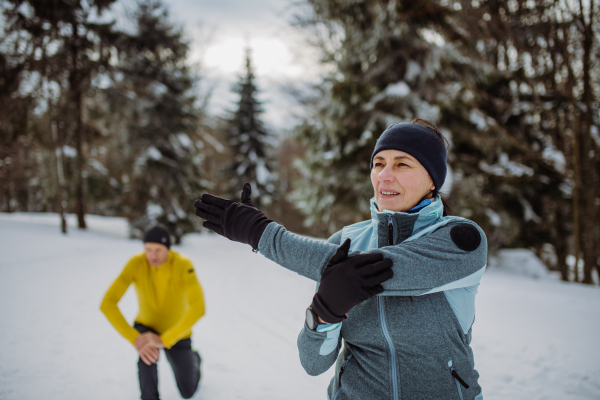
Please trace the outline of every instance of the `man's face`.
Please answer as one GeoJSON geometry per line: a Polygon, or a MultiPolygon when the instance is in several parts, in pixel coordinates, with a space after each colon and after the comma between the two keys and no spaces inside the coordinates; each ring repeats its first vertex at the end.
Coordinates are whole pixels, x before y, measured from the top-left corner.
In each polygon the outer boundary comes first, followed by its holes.
{"type": "Polygon", "coordinates": [[[146,257],[148,261],[153,267],[157,267],[163,264],[167,259],[169,255],[169,249],[165,245],[157,243],[144,243],[145,253],[146,257]]]}

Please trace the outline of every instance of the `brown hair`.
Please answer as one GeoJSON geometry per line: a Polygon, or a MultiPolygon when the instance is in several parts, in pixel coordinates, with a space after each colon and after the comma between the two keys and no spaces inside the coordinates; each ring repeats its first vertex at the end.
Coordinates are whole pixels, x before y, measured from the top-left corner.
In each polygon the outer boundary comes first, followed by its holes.
{"type": "MultiPolygon", "coordinates": [[[[419,118],[414,118],[409,122],[417,124],[426,128],[436,133],[439,137],[444,143],[447,150],[449,147],[449,142],[444,136],[439,128],[433,123],[429,121],[419,118]]],[[[433,196],[439,195],[443,205],[444,209],[443,216],[447,216],[450,211],[450,206],[447,201],[443,198],[441,193],[438,190],[442,188],[437,188],[432,191],[433,196]]]]}
{"type": "Polygon", "coordinates": [[[429,129],[436,133],[440,139],[444,142],[446,149],[446,151],[449,147],[449,143],[447,139],[446,139],[439,128],[433,123],[429,121],[419,118],[414,118],[414,119],[410,121],[410,123],[414,123],[429,129]]]}

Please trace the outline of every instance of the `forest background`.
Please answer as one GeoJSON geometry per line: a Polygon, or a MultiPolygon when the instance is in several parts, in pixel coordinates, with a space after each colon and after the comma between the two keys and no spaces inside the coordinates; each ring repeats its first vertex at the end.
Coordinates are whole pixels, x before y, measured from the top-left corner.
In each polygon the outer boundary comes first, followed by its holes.
{"type": "Polygon", "coordinates": [[[451,213],[475,220],[487,233],[491,254],[502,248],[529,248],[551,269],[559,271],[563,280],[597,284],[600,265],[600,6],[597,0],[481,0],[373,1],[307,0],[288,3],[293,15],[288,21],[318,55],[322,71],[316,82],[297,82],[284,88],[295,101],[297,116],[276,129],[263,122],[264,107],[250,49],[245,52],[231,106],[216,112],[210,105],[214,94],[202,63],[190,60],[190,41],[160,0],[139,1],[124,9],[119,0],[0,0],[0,212],[54,212],[61,215],[61,229],[67,234],[66,213],[76,213],[80,230],[86,228],[86,214],[126,217],[133,238],[155,223],[166,224],[178,242],[184,234],[201,230],[200,220],[193,215],[192,202],[205,192],[237,199],[243,182],[251,182],[259,208],[292,231],[324,238],[343,226],[369,217],[369,159],[377,137],[388,125],[418,117],[438,123],[449,142],[449,176],[442,192],[452,207],[451,213]]]}

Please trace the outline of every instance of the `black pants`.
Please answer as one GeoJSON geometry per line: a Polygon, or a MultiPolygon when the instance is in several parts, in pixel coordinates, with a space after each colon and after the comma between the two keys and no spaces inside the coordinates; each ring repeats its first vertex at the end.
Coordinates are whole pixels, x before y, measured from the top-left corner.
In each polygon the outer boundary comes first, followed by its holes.
{"type": "MultiPolygon", "coordinates": [[[[180,394],[184,399],[188,399],[192,397],[196,391],[201,377],[200,368],[201,359],[198,352],[192,350],[191,345],[191,339],[187,338],[179,341],[169,349],[163,349],[172,368],[180,394]]],[[[159,400],[157,364],[147,365],[140,358],[138,361],[138,371],[141,394],[141,399],[146,400],[159,400]]],[[[154,330],[136,322],[133,327],[141,333],[150,331],[156,333],[154,330]]]]}

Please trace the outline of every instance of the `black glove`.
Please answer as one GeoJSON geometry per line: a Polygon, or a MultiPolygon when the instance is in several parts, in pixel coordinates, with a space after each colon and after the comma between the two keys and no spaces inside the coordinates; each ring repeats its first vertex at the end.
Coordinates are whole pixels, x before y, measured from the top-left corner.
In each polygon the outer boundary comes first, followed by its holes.
{"type": "Polygon", "coordinates": [[[319,289],[313,298],[311,307],[318,317],[329,323],[337,323],[346,318],[346,313],[356,305],[373,296],[380,293],[384,290],[380,284],[394,276],[391,268],[393,264],[390,259],[384,259],[382,254],[361,254],[347,259],[351,241],[346,239],[329,261],[322,273],[319,289]]]}
{"type": "Polygon", "coordinates": [[[261,237],[268,224],[272,222],[260,211],[255,207],[251,199],[251,185],[245,182],[241,196],[241,203],[236,202],[211,195],[206,193],[202,195],[201,200],[197,200],[193,203],[196,208],[195,214],[201,218],[206,220],[203,224],[203,226],[231,240],[251,245],[254,251],[258,250],[258,245],[261,237]]]}

